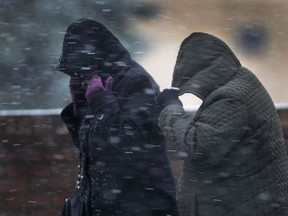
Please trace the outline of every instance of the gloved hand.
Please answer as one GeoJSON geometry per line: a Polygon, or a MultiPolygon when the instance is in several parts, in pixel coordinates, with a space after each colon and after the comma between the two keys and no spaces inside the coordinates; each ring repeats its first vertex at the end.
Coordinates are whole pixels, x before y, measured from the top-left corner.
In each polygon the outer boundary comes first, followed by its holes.
{"type": "Polygon", "coordinates": [[[89,104],[94,96],[99,93],[103,91],[109,91],[112,89],[112,85],[113,79],[111,76],[108,77],[105,83],[105,87],[102,82],[101,77],[95,75],[89,80],[85,95],[88,102],[89,104]]]}
{"type": "Polygon", "coordinates": [[[159,95],[157,99],[158,112],[160,113],[166,106],[174,104],[179,104],[177,105],[184,106],[178,97],[178,90],[172,89],[164,89],[159,95]]]}
{"type": "Polygon", "coordinates": [[[82,84],[83,80],[79,77],[72,76],[70,79],[69,83],[70,93],[72,98],[73,104],[73,112],[75,116],[78,116],[81,108],[85,107],[87,103],[85,95],[85,89],[82,84]]]}

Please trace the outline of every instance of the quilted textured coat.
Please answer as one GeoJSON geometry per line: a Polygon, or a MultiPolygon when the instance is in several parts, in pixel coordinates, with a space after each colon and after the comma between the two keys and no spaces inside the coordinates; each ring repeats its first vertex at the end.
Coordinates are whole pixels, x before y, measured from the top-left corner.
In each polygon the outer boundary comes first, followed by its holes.
{"type": "Polygon", "coordinates": [[[68,105],[61,114],[62,118],[70,132],[75,145],[79,148],[81,157],[81,170],[78,188],[72,199],[72,215],[80,216],[164,216],[168,215],[177,216],[176,195],[175,183],[165,149],[165,140],[158,126],[158,116],[156,110],[156,98],[159,93],[158,85],[150,75],[138,64],[132,60],[128,52],[116,38],[103,26],[95,21],[87,20],[81,20],[68,28],[67,36],[69,40],[65,38],[63,54],[60,63],[59,70],[67,70],[66,74],[75,71],[81,74],[81,68],[87,69],[91,62],[95,60],[93,68],[101,76],[113,76],[113,82],[112,91],[104,91],[94,96],[92,102],[83,109],[80,119],[74,116],[72,104],[68,105]],[[79,50],[82,44],[89,48],[94,47],[98,48],[93,52],[89,51],[89,58],[84,57],[87,52],[79,50]],[[70,42],[65,45],[65,41],[70,42]],[[79,57],[75,59],[75,55],[79,57]]]}
{"type": "Polygon", "coordinates": [[[270,97],[260,82],[248,69],[244,68],[228,46],[218,38],[204,33],[193,33],[182,42],[174,70],[172,86],[180,88],[180,94],[191,93],[201,98],[203,102],[193,119],[180,105],[168,105],[160,114],[159,124],[169,142],[177,146],[179,150],[188,153],[184,159],[184,169],[178,193],[179,212],[184,216],[288,216],[288,161],[282,131],[276,110],[270,97]]]}

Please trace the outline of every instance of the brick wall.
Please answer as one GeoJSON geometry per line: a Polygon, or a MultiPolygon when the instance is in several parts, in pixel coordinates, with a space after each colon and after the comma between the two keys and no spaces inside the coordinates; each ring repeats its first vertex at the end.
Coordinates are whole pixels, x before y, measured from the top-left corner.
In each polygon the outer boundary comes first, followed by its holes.
{"type": "Polygon", "coordinates": [[[77,173],[78,155],[77,151],[73,146],[67,132],[58,115],[40,115],[36,116],[1,116],[0,139],[0,216],[20,216],[28,215],[39,216],[58,215],[63,204],[63,201],[69,194],[75,185],[77,173]]]}
{"type": "MultiPolygon", "coordinates": [[[[78,156],[78,152],[73,146],[69,135],[58,114],[47,114],[43,113],[38,115],[5,115],[0,116],[0,216],[43,216],[60,215],[61,210],[64,200],[74,190],[77,174],[78,156]]],[[[177,160],[172,150],[170,148],[169,153],[171,160],[172,168],[177,178],[181,174],[182,162],[177,160]]],[[[280,109],[279,113],[284,130],[285,137],[288,137],[288,110],[280,109]]]]}

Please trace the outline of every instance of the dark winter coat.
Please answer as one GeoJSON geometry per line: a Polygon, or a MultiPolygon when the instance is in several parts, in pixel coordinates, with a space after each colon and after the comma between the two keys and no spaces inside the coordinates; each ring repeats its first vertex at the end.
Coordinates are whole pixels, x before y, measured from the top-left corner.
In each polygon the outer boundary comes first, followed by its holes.
{"type": "Polygon", "coordinates": [[[257,78],[247,69],[242,66],[229,47],[221,40],[211,35],[203,33],[193,33],[182,42],[173,75],[172,86],[180,88],[180,94],[191,93],[201,98],[203,102],[193,119],[180,105],[168,105],[160,114],[159,124],[165,135],[170,142],[175,144],[183,151],[188,153],[184,163],[184,169],[178,193],[179,214],[187,216],[288,216],[288,161],[282,131],[277,113],[271,98],[257,78]]]}
{"type": "MultiPolygon", "coordinates": [[[[175,193],[175,184],[166,153],[164,138],[158,127],[157,115],[155,101],[159,91],[158,86],[152,78],[142,67],[132,60],[128,52],[114,36],[103,26],[93,21],[85,20],[77,23],[77,34],[79,35],[79,28],[87,25],[96,30],[91,37],[94,41],[91,40],[92,45],[87,47],[93,48],[93,42],[99,40],[109,40],[111,46],[102,47],[100,52],[94,52],[94,58],[102,62],[94,65],[99,76],[107,74],[113,76],[112,92],[105,91],[95,96],[92,101],[82,112],[81,118],[74,118],[73,113],[72,103],[64,109],[61,115],[69,130],[75,144],[81,152],[82,170],[79,190],[85,206],[86,215],[110,216],[114,215],[133,216],[145,216],[178,215],[177,211],[175,193]]],[[[83,61],[70,61],[68,69],[81,73],[79,65],[86,68],[89,63],[86,59],[81,57],[83,61]],[[76,65],[75,69],[72,64],[76,65]]],[[[70,60],[63,60],[61,67],[64,71],[66,64],[70,60]]],[[[78,55],[84,55],[84,51],[78,55]]],[[[62,58],[66,58],[64,53],[62,58]]]]}

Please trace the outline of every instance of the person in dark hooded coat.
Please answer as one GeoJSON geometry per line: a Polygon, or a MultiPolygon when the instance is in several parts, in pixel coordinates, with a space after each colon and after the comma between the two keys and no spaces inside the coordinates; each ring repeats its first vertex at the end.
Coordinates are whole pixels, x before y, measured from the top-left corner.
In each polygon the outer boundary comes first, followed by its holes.
{"type": "Polygon", "coordinates": [[[177,194],[179,214],[185,216],[288,216],[288,160],[281,125],[274,105],[269,95],[261,83],[247,68],[243,67],[228,45],[218,38],[208,33],[193,33],[182,42],[177,59],[173,74],[172,88],[164,90],[158,97],[158,103],[160,115],[159,124],[170,144],[174,144],[182,151],[186,152],[187,156],[184,160],[183,174],[177,194]],[[178,96],[189,92],[200,98],[203,102],[193,118],[185,111],[178,96]]]}
{"type": "Polygon", "coordinates": [[[80,151],[80,169],[78,186],[72,196],[66,200],[62,215],[109,216],[116,215],[130,216],[134,215],[145,216],[178,215],[175,195],[176,189],[165,146],[165,140],[158,125],[158,119],[156,107],[156,98],[159,93],[159,87],[153,79],[141,66],[131,59],[129,53],[115,36],[103,25],[93,20],[87,19],[81,19],[71,24],[68,28],[64,37],[63,49],[58,70],[70,75],[70,89],[73,102],[62,111],[61,116],[66,124],[74,143],[80,151]]]}

